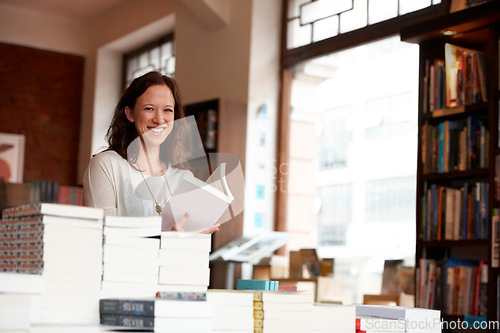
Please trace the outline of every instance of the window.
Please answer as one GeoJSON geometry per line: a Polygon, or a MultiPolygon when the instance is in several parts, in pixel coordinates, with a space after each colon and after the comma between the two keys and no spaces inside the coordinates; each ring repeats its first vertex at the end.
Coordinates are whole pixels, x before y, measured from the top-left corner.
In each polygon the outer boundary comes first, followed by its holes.
{"type": "Polygon", "coordinates": [[[175,73],[175,61],[174,38],[174,34],[169,34],[138,49],[124,55],[123,60],[124,58],[124,80],[123,78],[124,87],[127,87],[132,81],[135,78],[150,71],[158,71],[166,75],[173,77],[175,73]]]}
{"type": "Polygon", "coordinates": [[[374,24],[439,4],[442,0],[329,0],[288,0],[287,30],[288,32],[287,49],[291,49],[316,42],[374,24]]]}
{"type": "Polygon", "coordinates": [[[418,96],[418,45],[404,43],[396,36],[306,61],[294,67],[291,91],[290,143],[289,160],[291,169],[299,164],[304,172],[289,174],[289,185],[300,183],[306,174],[311,174],[316,187],[311,191],[305,186],[288,189],[288,226],[296,226],[300,221],[291,221],[300,215],[303,224],[310,224],[311,228],[303,228],[305,234],[313,230],[311,238],[317,243],[303,243],[301,247],[317,247],[319,255],[324,258],[335,257],[335,277],[344,280],[345,302],[361,302],[363,294],[380,293],[383,266],[386,259],[406,259],[413,265],[415,250],[415,228],[416,176],[418,96]]]}

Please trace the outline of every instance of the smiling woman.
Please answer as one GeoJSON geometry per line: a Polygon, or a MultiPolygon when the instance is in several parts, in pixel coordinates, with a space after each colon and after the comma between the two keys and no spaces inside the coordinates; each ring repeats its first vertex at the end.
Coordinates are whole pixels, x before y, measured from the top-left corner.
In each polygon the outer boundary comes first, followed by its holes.
{"type": "MultiPolygon", "coordinates": [[[[117,106],[107,134],[109,149],[93,157],[84,175],[83,183],[85,205],[94,207],[103,208],[106,215],[133,216],[149,216],[161,213],[161,209],[167,202],[184,177],[192,177],[192,173],[186,169],[187,163],[183,149],[183,141],[185,137],[185,126],[179,123],[174,126],[174,121],[184,118],[180,93],[175,80],[158,72],[150,72],[140,77],[136,78],[124,92],[117,106]]],[[[175,221],[179,224],[187,221],[188,216],[184,216],[185,221],[175,221]]],[[[217,225],[208,232],[212,232],[218,230],[217,225]]]]}

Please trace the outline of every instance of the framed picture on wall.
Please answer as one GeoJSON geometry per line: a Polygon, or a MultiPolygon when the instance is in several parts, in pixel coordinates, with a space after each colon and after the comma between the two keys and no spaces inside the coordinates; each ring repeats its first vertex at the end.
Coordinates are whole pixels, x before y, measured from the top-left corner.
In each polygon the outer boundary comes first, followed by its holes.
{"type": "Polygon", "coordinates": [[[6,133],[0,133],[0,178],[3,178],[5,182],[16,183],[22,183],[23,181],[24,155],[25,147],[25,135],[6,133]]]}

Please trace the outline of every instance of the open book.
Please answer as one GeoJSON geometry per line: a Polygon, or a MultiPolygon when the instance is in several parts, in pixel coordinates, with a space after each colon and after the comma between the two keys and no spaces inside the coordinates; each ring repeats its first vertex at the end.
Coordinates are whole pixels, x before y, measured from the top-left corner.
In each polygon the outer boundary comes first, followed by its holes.
{"type": "Polygon", "coordinates": [[[228,186],[226,180],[226,163],[221,163],[205,182],[193,176],[184,178],[174,192],[173,195],[162,210],[162,231],[170,231],[176,222],[180,221],[187,211],[190,215],[187,223],[182,226],[182,230],[190,232],[203,230],[212,227],[219,219],[229,206],[234,199],[228,186]]]}

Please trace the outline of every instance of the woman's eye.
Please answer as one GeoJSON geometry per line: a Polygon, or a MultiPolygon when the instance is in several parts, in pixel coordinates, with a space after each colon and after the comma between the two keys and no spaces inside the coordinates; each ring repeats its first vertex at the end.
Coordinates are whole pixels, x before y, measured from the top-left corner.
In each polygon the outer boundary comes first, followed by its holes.
{"type": "Polygon", "coordinates": [[[148,111],[153,111],[153,108],[149,107],[146,107],[145,110],[148,111]]]}
{"type": "Polygon", "coordinates": [[[175,112],[171,109],[165,109],[164,112],[175,112]]]}

